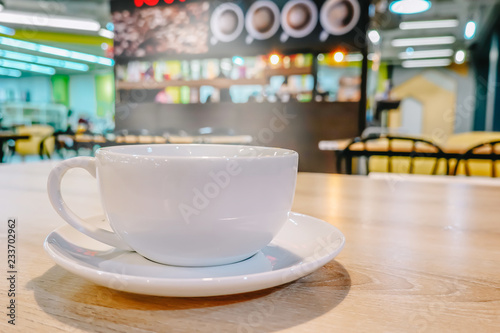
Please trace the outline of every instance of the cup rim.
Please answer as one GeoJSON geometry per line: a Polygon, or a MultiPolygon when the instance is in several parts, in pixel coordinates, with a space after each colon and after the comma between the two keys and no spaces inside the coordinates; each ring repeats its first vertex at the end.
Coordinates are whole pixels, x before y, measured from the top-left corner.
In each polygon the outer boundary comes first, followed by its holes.
{"type": "Polygon", "coordinates": [[[145,144],[123,145],[119,145],[99,148],[95,154],[96,157],[102,155],[127,158],[134,157],[144,157],[150,159],[176,159],[198,159],[202,160],[213,159],[222,159],[226,160],[231,159],[260,159],[281,158],[298,157],[298,153],[296,151],[289,149],[276,147],[256,146],[239,145],[217,144],[177,144],[170,143],[165,144],[145,144]],[[145,153],[137,154],[116,151],[119,150],[132,149],[140,147],[146,149],[152,147],[197,147],[230,148],[234,149],[241,148],[278,152],[281,154],[275,155],[271,155],[259,156],[251,154],[245,155],[212,155],[209,154],[197,156],[186,156],[143,154],[145,153]]]}

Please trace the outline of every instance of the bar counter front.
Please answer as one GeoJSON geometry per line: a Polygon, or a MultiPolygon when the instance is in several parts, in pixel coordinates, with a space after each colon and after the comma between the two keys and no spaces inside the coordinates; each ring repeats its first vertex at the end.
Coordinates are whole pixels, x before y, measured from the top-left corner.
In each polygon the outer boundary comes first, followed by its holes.
{"type": "MultiPolygon", "coordinates": [[[[43,249],[44,240],[51,231],[65,224],[50,205],[46,190],[47,177],[55,162],[41,162],[28,164],[0,166],[0,207],[2,223],[2,247],[5,251],[1,261],[4,279],[0,286],[3,314],[0,324],[0,332],[336,332],[394,332],[461,331],[500,332],[500,186],[449,181],[431,182],[406,176],[379,179],[357,176],[299,173],[293,210],[325,221],[337,227],[346,237],[345,248],[335,259],[313,273],[296,281],[280,286],[248,293],[224,296],[191,298],[147,296],[118,291],[92,283],[56,265],[43,249]],[[9,324],[9,291],[12,287],[7,278],[8,219],[15,219],[17,224],[16,242],[15,325],[9,324]]],[[[88,217],[102,214],[95,180],[83,170],[71,170],[63,183],[63,193],[66,201],[79,216],[88,217]]]]}

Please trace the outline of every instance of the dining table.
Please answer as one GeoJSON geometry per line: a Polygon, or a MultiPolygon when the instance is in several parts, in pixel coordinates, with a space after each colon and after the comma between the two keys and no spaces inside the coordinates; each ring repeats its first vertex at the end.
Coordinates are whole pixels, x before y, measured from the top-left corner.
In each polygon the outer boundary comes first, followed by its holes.
{"type": "MultiPolygon", "coordinates": [[[[312,273],[290,283],[247,293],[206,297],[164,297],[129,293],[98,285],[57,265],[44,250],[44,240],[50,232],[66,224],[50,205],[46,189],[47,177],[56,160],[30,163],[0,165],[1,270],[0,295],[0,332],[429,332],[500,332],[500,186],[489,186],[456,180],[434,182],[401,176],[389,178],[299,172],[292,211],[317,218],[338,228],[345,236],[345,246],[337,257],[312,273]],[[16,222],[15,257],[15,273],[8,267],[8,248],[12,221],[16,222]],[[15,298],[15,325],[10,322],[10,301],[15,298]],[[15,274],[15,284],[8,280],[15,274]]],[[[67,204],[81,217],[90,217],[102,214],[97,182],[82,169],[71,169],[62,183],[62,192],[67,204]]]]}

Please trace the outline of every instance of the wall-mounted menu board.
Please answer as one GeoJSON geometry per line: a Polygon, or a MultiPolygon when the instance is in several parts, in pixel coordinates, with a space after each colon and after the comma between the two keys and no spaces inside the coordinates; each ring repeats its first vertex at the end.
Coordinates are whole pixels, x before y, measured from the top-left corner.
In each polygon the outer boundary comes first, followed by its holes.
{"type": "Polygon", "coordinates": [[[113,20],[115,27],[115,57],[118,62],[133,59],[143,59],[191,57],[221,57],[231,55],[251,55],[278,52],[284,54],[302,52],[328,52],[340,48],[346,51],[360,50],[365,47],[365,38],[368,19],[368,0],[299,0],[251,1],[245,0],[233,1],[165,0],[115,0],[111,2],[113,20]]]}

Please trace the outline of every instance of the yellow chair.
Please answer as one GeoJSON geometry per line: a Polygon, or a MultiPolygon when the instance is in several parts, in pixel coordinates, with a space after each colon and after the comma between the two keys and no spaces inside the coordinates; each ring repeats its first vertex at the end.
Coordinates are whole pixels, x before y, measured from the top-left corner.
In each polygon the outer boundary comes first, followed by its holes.
{"type": "Polygon", "coordinates": [[[382,134],[378,134],[369,136],[365,138],[357,138],[342,152],[338,164],[338,170],[341,170],[341,163],[344,158],[346,162],[346,173],[352,173],[351,161],[353,157],[366,157],[366,172],[380,172],[399,173],[422,174],[442,174],[444,175],[448,173],[448,167],[446,160],[435,157],[443,152],[440,147],[433,142],[420,138],[398,136],[382,134]]]}
{"type": "Polygon", "coordinates": [[[463,173],[467,176],[480,176],[497,177],[500,173],[500,140],[496,140],[479,144],[471,148],[458,159],[453,172],[454,175],[459,174],[459,168],[463,168],[463,173]]]}
{"type": "Polygon", "coordinates": [[[23,160],[28,155],[39,155],[42,160],[44,155],[50,158],[55,148],[54,128],[47,125],[33,125],[31,126],[22,126],[17,128],[17,132],[22,135],[29,135],[31,138],[24,140],[17,140],[15,146],[15,152],[20,155],[23,160]]]}
{"type": "MultiPolygon", "coordinates": [[[[476,149],[477,146],[489,142],[500,140],[500,132],[481,132],[478,131],[474,132],[469,132],[451,135],[446,143],[446,151],[466,151],[472,149],[476,149]]],[[[466,163],[469,168],[469,174],[476,176],[483,176],[487,177],[491,176],[491,162],[483,160],[473,160],[456,164],[458,163],[454,160],[450,160],[450,170],[452,170],[454,175],[467,175],[465,168],[466,163]]]]}

